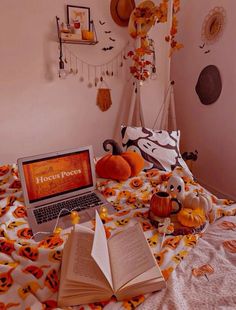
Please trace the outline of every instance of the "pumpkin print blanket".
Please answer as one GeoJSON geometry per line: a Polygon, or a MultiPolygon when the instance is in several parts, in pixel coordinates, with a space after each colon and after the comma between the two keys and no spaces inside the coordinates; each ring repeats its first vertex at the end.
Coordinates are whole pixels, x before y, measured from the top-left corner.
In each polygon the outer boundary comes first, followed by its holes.
{"type": "MultiPolygon", "coordinates": [[[[13,165],[0,166],[0,310],[10,309],[14,310],[21,309],[57,309],[57,296],[60,279],[60,268],[64,242],[67,238],[67,234],[52,235],[39,242],[34,241],[31,230],[27,221],[27,210],[24,204],[17,166],[13,165]]],[[[106,217],[104,221],[104,226],[108,237],[116,231],[128,226],[134,217],[140,222],[148,242],[166,280],[176,268],[185,258],[196,244],[203,233],[202,231],[182,233],[180,230],[164,237],[149,220],[148,214],[150,198],[157,190],[165,190],[167,182],[172,173],[162,172],[154,169],[147,172],[142,172],[136,177],[131,178],[124,182],[118,182],[110,180],[98,179],[97,186],[103,195],[114,205],[117,212],[106,217]]],[[[211,202],[211,222],[223,216],[236,215],[236,204],[226,199],[219,199],[207,191],[191,178],[182,171],[179,172],[185,184],[185,192],[198,191],[205,194],[211,202]]],[[[74,309],[84,310],[89,309],[134,309],[146,300],[150,295],[142,295],[119,303],[115,299],[94,304],[76,306],[74,309]]],[[[94,229],[94,220],[85,224],[94,229]]]]}

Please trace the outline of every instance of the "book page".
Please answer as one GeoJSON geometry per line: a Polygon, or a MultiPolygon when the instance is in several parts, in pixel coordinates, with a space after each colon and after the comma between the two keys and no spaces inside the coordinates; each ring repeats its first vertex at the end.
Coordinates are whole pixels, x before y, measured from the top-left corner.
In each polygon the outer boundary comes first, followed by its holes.
{"type": "Polygon", "coordinates": [[[94,260],[91,255],[92,248],[94,236],[94,232],[91,230],[80,225],[76,225],[75,229],[72,233],[71,243],[68,262],[68,270],[67,279],[72,281],[88,283],[109,289],[109,285],[107,281],[102,272],[94,260]]]}
{"type": "Polygon", "coordinates": [[[138,223],[131,227],[130,227],[123,231],[112,236],[108,241],[108,245],[110,257],[112,273],[114,289],[116,291],[125,284],[141,274],[155,266],[156,266],[156,262],[150,249],[143,232],[141,227],[139,223],[138,223]]]}
{"type": "Polygon", "coordinates": [[[103,224],[97,211],[96,212],[96,222],[94,238],[92,250],[91,254],[94,259],[110,284],[111,288],[113,287],[112,280],[111,270],[110,265],[110,261],[107,242],[105,231],[103,225],[103,224]]]}

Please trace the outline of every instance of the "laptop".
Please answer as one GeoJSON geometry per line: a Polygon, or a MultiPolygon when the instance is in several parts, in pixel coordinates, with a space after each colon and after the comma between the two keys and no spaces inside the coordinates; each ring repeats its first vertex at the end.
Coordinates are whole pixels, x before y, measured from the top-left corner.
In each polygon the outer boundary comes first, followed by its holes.
{"type": "Polygon", "coordinates": [[[56,225],[64,229],[72,226],[70,216],[70,212],[74,210],[79,212],[80,222],[81,223],[91,220],[95,215],[95,211],[103,205],[107,207],[109,213],[114,213],[115,209],[96,189],[96,180],[94,159],[92,146],[89,146],[80,148],[27,157],[21,158],[17,160],[25,203],[27,210],[29,224],[35,236],[35,240],[39,240],[46,236],[42,232],[52,233],[56,225]]]}

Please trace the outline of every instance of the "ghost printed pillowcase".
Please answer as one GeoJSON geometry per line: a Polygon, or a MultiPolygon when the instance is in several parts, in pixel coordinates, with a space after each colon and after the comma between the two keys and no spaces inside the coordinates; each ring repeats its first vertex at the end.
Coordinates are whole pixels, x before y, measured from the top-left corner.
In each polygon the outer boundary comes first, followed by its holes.
{"type": "Polygon", "coordinates": [[[122,126],[121,131],[122,139],[122,143],[123,147],[127,150],[132,150],[137,152],[144,158],[145,162],[145,170],[156,168],[160,170],[168,172],[174,170],[175,167],[179,166],[183,168],[188,173],[186,174],[192,175],[187,165],[183,159],[179,150],[180,132],[179,130],[176,131],[154,130],[142,127],[138,127],[122,126]]]}

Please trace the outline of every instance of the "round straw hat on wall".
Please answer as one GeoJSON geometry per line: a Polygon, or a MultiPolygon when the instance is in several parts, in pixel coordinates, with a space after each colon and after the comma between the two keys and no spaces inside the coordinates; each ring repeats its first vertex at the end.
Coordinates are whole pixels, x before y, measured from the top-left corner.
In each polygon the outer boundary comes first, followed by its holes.
{"type": "Polygon", "coordinates": [[[148,32],[155,23],[155,19],[154,15],[155,5],[153,1],[149,0],[145,0],[140,3],[139,4],[132,12],[130,16],[128,27],[129,35],[130,33],[131,37],[135,38],[138,36],[142,36],[140,37],[146,36],[148,32]]]}
{"type": "Polygon", "coordinates": [[[111,0],[110,7],[110,9],[111,15],[116,24],[123,27],[127,27],[129,22],[129,18],[131,14],[131,13],[135,7],[135,1],[133,0],[111,0]]]}

